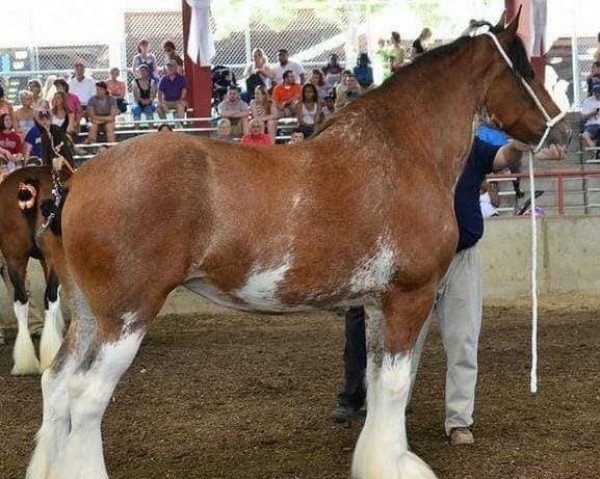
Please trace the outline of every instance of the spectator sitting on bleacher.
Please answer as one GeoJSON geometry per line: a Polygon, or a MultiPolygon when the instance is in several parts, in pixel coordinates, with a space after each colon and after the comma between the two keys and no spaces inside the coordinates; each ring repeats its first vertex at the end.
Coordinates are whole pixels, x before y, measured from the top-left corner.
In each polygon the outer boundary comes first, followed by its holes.
{"type": "Polygon", "coordinates": [[[79,132],[79,126],[82,115],[82,107],[78,97],[75,95],[70,93],[70,89],[68,83],[63,78],[59,78],[54,81],[54,85],[56,89],[56,92],[51,99],[51,103],[54,108],[54,102],[56,97],[56,93],[62,92],[66,101],[65,105],[72,114],[73,112],[73,122],[69,122],[69,127],[73,133],[79,132]]]}
{"type": "Polygon", "coordinates": [[[322,108],[322,121],[324,122],[328,120],[335,112],[335,100],[333,96],[327,96],[325,99],[325,103],[322,108]]]}
{"type": "Polygon", "coordinates": [[[254,98],[250,102],[250,108],[253,119],[257,119],[263,122],[264,127],[270,136],[275,140],[277,128],[277,111],[275,106],[269,96],[266,86],[260,85],[255,88],[254,98]]]}
{"type": "Polygon", "coordinates": [[[48,105],[50,105],[53,97],[56,92],[56,84],[57,76],[51,73],[46,79],[42,88],[41,97],[46,101],[48,105]]]}
{"type": "Polygon", "coordinates": [[[91,125],[86,142],[89,144],[97,142],[97,135],[100,127],[104,127],[106,137],[108,142],[115,142],[115,118],[118,114],[116,99],[109,95],[106,83],[103,81],[96,82],[96,95],[90,98],[88,105],[88,113],[91,125]]]}
{"type": "Polygon", "coordinates": [[[11,115],[6,113],[0,114],[0,148],[8,152],[8,155],[4,155],[9,162],[16,162],[22,159],[23,153],[23,141],[20,135],[15,131],[11,115]]]}
{"type": "Polygon", "coordinates": [[[119,80],[120,70],[115,67],[110,70],[110,77],[105,81],[108,89],[109,94],[116,99],[117,107],[120,113],[125,113],[127,110],[127,104],[125,100],[125,96],[127,92],[127,88],[125,82],[119,80]]]}
{"type": "Polygon", "coordinates": [[[484,179],[480,189],[480,207],[483,218],[486,219],[491,217],[498,216],[498,212],[496,208],[500,205],[499,187],[497,182],[489,182],[484,179]]]}
{"type": "Polygon", "coordinates": [[[74,73],[68,83],[70,93],[77,96],[81,104],[84,116],[86,116],[86,110],[89,99],[95,95],[96,90],[95,85],[95,81],[91,78],[85,76],[85,66],[80,60],[74,64],[74,73]]]}
{"type": "Polygon", "coordinates": [[[26,162],[31,158],[35,158],[42,159],[42,140],[41,131],[37,124],[39,123],[48,128],[50,128],[50,113],[47,111],[40,111],[37,117],[38,122],[29,130],[24,140],[23,154],[26,162]]]}
{"type": "Polygon", "coordinates": [[[135,75],[140,65],[144,64],[148,66],[150,76],[156,79],[157,75],[156,68],[157,70],[157,62],[155,57],[153,53],[148,52],[149,43],[147,39],[142,39],[138,44],[136,48],[137,52],[132,59],[132,63],[131,72],[135,75]]]}
{"type": "Polygon", "coordinates": [[[167,67],[166,63],[170,60],[176,61],[177,66],[177,72],[181,75],[183,75],[183,61],[180,55],[177,54],[176,49],[174,42],[170,40],[163,41],[164,63],[161,74],[163,75],[167,73],[167,67]]]}
{"type": "MultiPolygon", "coordinates": [[[[176,110],[176,118],[184,118],[187,105],[186,101],[187,91],[187,82],[186,78],[177,72],[177,64],[173,59],[166,62],[167,68],[167,74],[161,78],[158,87],[158,113],[160,118],[164,119],[168,110],[176,110]]],[[[150,76],[152,76],[150,71],[150,76]]]]}
{"type": "Polygon", "coordinates": [[[358,58],[357,63],[353,70],[355,76],[362,89],[368,89],[373,85],[374,81],[373,74],[373,70],[370,64],[371,62],[367,53],[361,53],[358,58]]]}
{"type": "Polygon", "coordinates": [[[135,121],[140,121],[142,112],[144,114],[147,120],[153,120],[156,109],[154,102],[156,95],[156,83],[154,79],[149,76],[149,69],[147,65],[143,64],[138,68],[138,75],[132,82],[132,90],[134,99],[134,103],[132,107],[132,113],[135,121]]]}
{"type": "Polygon", "coordinates": [[[52,99],[50,112],[51,118],[51,124],[61,128],[63,132],[73,135],[78,131],[77,115],[71,108],[68,103],[68,94],[63,91],[57,91],[52,99]]]}
{"type": "Polygon", "coordinates": [[[264,124],[261,120],[257,119],[252,119],[249,123],[249,132],[243,135],[241,143],[245,145],[256,146],[270,146],[274,144],[274,142],[270,135],[264,133],[264,124]]]}
{"type": "Polygon", "coordinates": [[[402,65],[399,62],[395,56],[390,55],[388,58],[388,66],[384,73],[384,79],[390,78],[393,74],[394,74],[400,69],[402,65]]]}
{"type": "Polygon", "coordinates": [[[287,143],[296,143],[303,142],[305,138],[304,139],[304,135],[302,131],[298,129],[297,129],[293,131],[292,131],[289,142],[287,143]]]}
{"type": "Polygon", "coordinates": [[[591,72],[589,77],[587,81],[588,87],[588,95],[590,96],[593,94],[592,87],[595,82],[600,82],[600,46],[594,54],[594,61],[591,68],[591,72]]]}
{"type": "Polygon", "coordinates": [[[215,78],[213,82],[213,94],[217,107],[224,100],[228,90],[231,87],[237,87],[236,83],[232,79],[231,71],[227,69],[217,70],[214,74],[215,78]]]}
{"type": "Polygon", "coordinates": [[[218,106],[219,115],[230,120],[233,134],[237,137],[241,136],[248,131],[248,117],[250,113],[249,105],[242,100],[239,95],[239,88],[235,86],[231,86],[228,90],[225,98],[218,106]]]}
{"type": "Polygon", "coordinates": [[[593,148],[600,145],[600,82],[595,82],[592,87],[592,96],[588,97],[583,103],[581,109],[582,120],[585,121],[584,131],[582,135],[582,138],[587,147],[593,148]]]}
{"type": "Polygon", "coordinates": [[[31,129],[34,125],[34,121],[35,111],[32,106],[33,98],[33,94],[28,90],[23,90],[19,92],[19,98],[21,103],[21,107],[17,109],[14,113],[15,124],[17,128],[16,129],[23,139],[31,129]]]}
{"type": "Polygon", "coordinates": [[[283,83],[276,85],[272,93],[272,98],[277,108],[279,117],[294,117],[296,113],[296,105],[300,100],[302,88],[296,81],[294,73],[292,70],[286,70],[283,79],[283,83]]]}
{"type": "Polygon", "coordinates": [[[28,80],[27,85],[28,89],[33,95],[32,106],[34,110],[39,111],[47,111],[49,108],[49,102],[43,97],[42,92],[42,84],[40,80],[36,78],[28,80]]]}
{"type": "Polygon", "coordinates": [[[263,85],[269,90],[272,85],[272,81],[274,74],[267,57],[261,48],[255,48],[252,53],[253,61],[247,64],[244,71],[243,76],[246,82],[247,91],[252,95],[256,90],[256,86],[263,85]]]}
{"type": "Polygon", "coordinates": [[[226,142],[233,142],[234,140],[231,133],[232,132],[230,119],[226,118],[221,118],[217,124],[217,128],[216,135],[213,137],[214,139],[226,142]]]}
{"type": "Polygon", "coordinates": [[[305,72],[303,66],[299,63],[289,60],[289,52],[285,49],[280,49],[278,52],[278,63],[272,67],[273,79],[274,84],[278,85],[285,82],[285,73],[288,71],[293,71],[295,80],[301,85],[305,83],[305,72]]]}
{"type": "Polygon", "coordinates": [[[0,115],[7,114],[11,116],[11,120],[14,116],[13,106],[11,102],[5,99],[5,93],[4,89],[5,88],[0,85],[0,115]]]}
{"type": "Polygon", "coordinates": [[[317,91],[319,101],[322,105],[324,102],[326,97],[330,95],[334,92],[334,88],[328,85],[325,81],[323,73],[317,69],[313,69],[312,72],[310,83],[314,85],[317,91]]]}
{"type": "Polygon", "coordinates": [[[391,34],[391,42],[388,48],[388,58],[392,56],[396,58],[400,66],[403,65],[406,56],[405,51],[401,44],[401,37],[399,33],[394,30],[391,34]]]}
{"type": "Polygon", "coordinates": [[[335,88],[337,84],[341,83],[343,69],[338,60],[338,55],[335,53],[331,53],[328,62],[322,69],[324,76],[325,82],[331,89],[335,88]]]}
{"type": "Polygon", "coordinates": [[[432,40],[433,36],[431,29],[424,27],[421,32],[417,39],[416,38],[412,44],[411,59],[412,60],[428,50],[432,40]]]}
{"type": "Polygon", "coordinates": [[[335,107],[336,111],[344,107],[349,103],[361,95],[362,91],[361,87],[356,78],[352,73],[346,77],[345,83],[338,91],[336,98],[335,107]]]}
{"type": "Polygon", "coordinates": [[[318,102],[317,91],[315,87],[312,83],[307,83],[302,87],[301,100],[296,106],[296,116],[299,125],[298,128],[303,132],[305,139],[313,135],[315,127],[321,122],[321,109],[318,102]]]}

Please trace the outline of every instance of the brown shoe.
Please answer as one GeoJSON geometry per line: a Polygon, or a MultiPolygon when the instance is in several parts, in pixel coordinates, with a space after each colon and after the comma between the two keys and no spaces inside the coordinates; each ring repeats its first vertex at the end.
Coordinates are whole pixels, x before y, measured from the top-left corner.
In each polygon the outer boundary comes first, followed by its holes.
{"type": "Polygon", "coordinates": [[[468,427],[457,427],[459,428],[454,428],[450,431],[449,440],[451,446],[470,445],[474,443],[474,439],[473,435],[471,431],[468,427]]]}

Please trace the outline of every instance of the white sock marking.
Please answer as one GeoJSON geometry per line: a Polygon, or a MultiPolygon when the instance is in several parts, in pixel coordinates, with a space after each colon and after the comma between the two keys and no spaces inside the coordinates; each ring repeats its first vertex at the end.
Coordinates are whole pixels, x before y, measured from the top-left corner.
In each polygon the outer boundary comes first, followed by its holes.
{"type": "Polygon", "coordinates": [[[353,459],[352,477],[358,479],[435,479],[435,475],[424,462],[408,450],[405,422],[405,412],[410,384],[411,355],[393,355],[385,354],[380,365],[375,364],[371,356],[369,357],[367,369],[367,389],[368,393],[367,406],[367,418],[356,447],[353,459]]]}
{"type": "Polygon", "coordinates": [[[14,301],[14,310],[18,325],[18,331],[13,353],[14,365],[11,374],[16,375],[23,375],[38,374],[40,367],[39,362],[36,356],[33,343],[28,328],[28,312],[29,302],[22,304],[18,301],[14,301]]]}
{"type": "Polygon", "coordinates": [[[49,302],[48,308],[45,312],[44,326],[40,344],[40,368],[42,372],[49,367],[53,360],[61,345],[63,336],[64,322],[60,306],[60,301],[58,297],[56,302],[49,302]]]}

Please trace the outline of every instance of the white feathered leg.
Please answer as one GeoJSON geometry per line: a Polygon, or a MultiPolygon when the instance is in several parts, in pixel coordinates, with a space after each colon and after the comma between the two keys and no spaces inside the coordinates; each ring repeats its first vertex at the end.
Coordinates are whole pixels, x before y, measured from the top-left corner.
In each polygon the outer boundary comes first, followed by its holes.
{"type": "Polygon", "coordinates": [[[38,374],[40,369],[40,365],[35,353],[34,346],[28,328],[28,310],[29,302],[23,303],[16,301],[14,303],[14,310],[18,325],[18,331],[13,353],[14,365],[11,374],[16,375],[27,375],[38,374]]]}
{"type": "Polygon", "coordinates": [[[60,300],[58,296],[55,302],[49,302],[48,308],[45,312],[45,316],[43,332],[41,337],[40,346],[40,372],[42,372],[50,366],[55,356],[59,349],[62,342],[64,329],[64,322],[60,306],[60,300]]]}

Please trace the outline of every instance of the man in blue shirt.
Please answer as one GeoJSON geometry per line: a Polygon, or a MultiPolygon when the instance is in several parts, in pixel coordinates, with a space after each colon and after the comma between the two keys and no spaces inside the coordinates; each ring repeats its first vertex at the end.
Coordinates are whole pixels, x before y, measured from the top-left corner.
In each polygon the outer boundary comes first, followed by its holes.
{"type": "MultiPolygon", "coordinates": [[[[437,317],[447,358],[445,430],[452,445],[472,444],[474,440],[471,430],[477,374],[477,349],[482,316],[482,267],[477,245],[484,233],[484,222],[479,203],[480,185],[488,173],[501,170],[520,160],[524,151],[528,150],[528,146],[519,142],[512,141],[503,146],[493,145],[476,137],[464,170],[456,186],[454,204],[459,233],[457,252],[439,286],[433,313],[437,317]]],[[[363,307],[350,309],[346,314],[345,387],[338,397],[338,405],[331,417],[338,422],[349,421],[357,415],[365,400],[364,375],[366,364],[366,350],[364,326],[365,313],[363,307]]],[[[412,385],[416,374],[422,349],[433,315],[429,316],[422,329],[414,349],[412,361],[412,385]]],[[[537,159],[560,159],[565,156],[563,150],[554,146],[538,154],[537,159]]]]}

